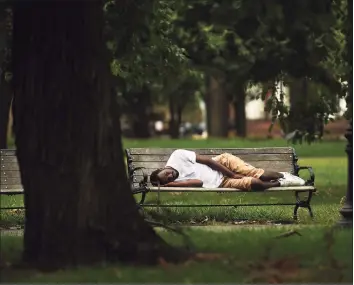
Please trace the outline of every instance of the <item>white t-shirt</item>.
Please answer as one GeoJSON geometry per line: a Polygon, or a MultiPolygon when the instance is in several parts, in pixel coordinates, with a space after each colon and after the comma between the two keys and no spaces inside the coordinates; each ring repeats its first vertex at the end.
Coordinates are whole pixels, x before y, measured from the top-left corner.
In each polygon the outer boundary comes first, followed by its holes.
{"type": "Polygon", "coordinates": [[[196,153],[192,151],[178,149],[173,152],[165,165],[176,169],[179,173],[179,177],[174,181],[182,181],[190,179],[197,179],[203,181],[203,188],[218,188],[222,181],[223,176],[221,172],[211,169],[209,166],[202,164],[196,162],[196,153]]]}

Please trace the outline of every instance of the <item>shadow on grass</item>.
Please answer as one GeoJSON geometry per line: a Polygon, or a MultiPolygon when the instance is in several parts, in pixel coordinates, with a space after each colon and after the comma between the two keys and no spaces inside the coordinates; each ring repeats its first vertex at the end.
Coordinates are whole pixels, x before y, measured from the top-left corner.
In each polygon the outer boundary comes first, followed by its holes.
{"type": "MultiPolygon", "coordinates": [[[[300,228],[285,231],[285,229],[272,227],[258,230],[244,229],[237,231],[222,231],[216,232],[193,228],[183,230],[191,239],[198,254],[186,262],[175,264],[168,263],[162,260],[157,266],[128,266],[120,263],[110,264],[104,264],[67,269],[49,273],[40,272],[33,269],[24,269],[15,265],[19,263],[22,249],[22,237],[10,236],[2,236],[1,243],[1,282],[32,283],[78,283],[107,282],[114,283],[118,282],[137,283],[155,282],[202,283],[293,283],[332,283],[336,284],[352,282],[352,235],[352,230],[335,231],[331,228],[323,227],[300,228]]],[[[184,245],[180,236],[168,231],[161,229],[157,231],[168,243],[178,246],[184,245]]]]}

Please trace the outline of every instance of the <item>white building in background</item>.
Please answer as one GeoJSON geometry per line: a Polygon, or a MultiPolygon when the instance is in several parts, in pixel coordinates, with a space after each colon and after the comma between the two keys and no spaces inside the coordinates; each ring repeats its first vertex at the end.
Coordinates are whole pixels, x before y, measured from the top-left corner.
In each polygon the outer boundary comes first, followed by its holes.
{"type": "MultiPolygon", "coordinates": [[[[266,118],[265,105],[264,100],[262,100],[262,91],[261,87],[257,86],[253,86],[247,90],[247,96],[245,110],[246,108],[246,119],[249,120],[257,120],[264,119],[266,118]],[[259,98],[257,99],[252,99],[254,98],[259,98]]],[[[277,88],[276,96],[279,100],[280,99],[280,95],[282,91],[284,94],[284,101],[285,105],[289,106],[290,105],[289,96],[289,92],[288,87],[287,87],[280,83],[278,83],[277,88]]]]}
{"type": "Polygon", "coordinates": [[[255,120],[264,119],[265,117],[264,105],[264,101],[260,99],[256,99],[258,100],[254,100],[247,102],[245,107],[246,111],[246,119],[249,120],[255,120]]]}
{"type": "Polygon", "coordinates": [[[343,115],[347,109],[347,107],[346,100],[343,98],[342,97],[339,101],[339,105],[340,109],[339,114],[340,116],[344,116],[343,115]]]}

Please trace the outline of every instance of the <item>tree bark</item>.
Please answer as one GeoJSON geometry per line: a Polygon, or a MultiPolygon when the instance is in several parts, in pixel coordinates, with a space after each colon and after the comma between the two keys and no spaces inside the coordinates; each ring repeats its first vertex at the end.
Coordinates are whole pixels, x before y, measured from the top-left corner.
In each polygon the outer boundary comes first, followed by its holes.
{"type": "Polygon", "coordinates": [[[179,116],[179,109],[180,109],[174,97],[175,96],[170,96],[169,99],[169,110],[170,114],[169,129],[170,138],[175,139],[179,138],[179,127],[181,123],[181,116],[179,116]]]}
{"type": "Polygon", "coordinates": [[[227,137],[228,133],[228,121],[229,115],[228,106],[228,102],[226,94],[223,89],[222,84],[222,79],[214,77],[210,77],[207,81],[208,90],[206,93],[207,119],[208,137],[227,137]]]}
{"type": "Polygon", "coordinates": [[[268,99],[269,93],[270,91],[271,93],[271,87],[270,89],[271,84],[269,82],[267,83],[264,82],[261,84],[262,88],[262,93],[265,94],[264,103],[264,119],[266,120],[270,120],[271,118],[271,114],[266,109],[266,103],[268,99]]]}
{"type": "Polygon", "coordinates": [[[9,83],[5,81],[4,74],[1,74],[0,83],[0,149],[5,149],[8,147],[7,143],[7,139],[9,120],[10,110],[12,98],[12,91],[11,87],[9,83]]]}
{"type": "Polygon", "coordinates": [[[103,39],[103,13],[101,1],[59,1],[17,1],[14,14],[13,60],[14,72],[14,120],[15,140],[22,181],[25,191],[25,207],[24,260],[32,265],[49,268],[114,260],[150,262],[155,262],[162,249],[166,246],[139,213],[127,180],[120,134],[118,107],[115,96],[110,91],[110,75],[107,55],[103,39]]]}
{"type": "Polygon", "coordinates": [[[236,92],[235,96],[236,100],[234,101],[235,119],[235,124],[237,136],[244,138],[247,136],[247,129],[246,112],[245,108],[246,100],[246,93],[244,89],[244,84],[239,84],[241,85],[238,85],[235,91],[236,92]]]}
{"type": "Polygon", "coordinates": [[[1,52],[0,59],[1,68],[0,75],[0,149],[5,149],[8,147],[7,142],[8,136],[11,132],[9,129],[9,120],[11,105],[13,94],[11,83],[11,80],[6,73],[10,73],[11,65],[11,49],[12,27],[12,13],[8,5],[10,4],[5,4],[5,7],[1,7],[5,11],[1,11],[3,18],[0,23],[0,31],[1,41],[0,48],[1,52]]]}
{"type": "Polygon", "coordinates": [[[289,122],[289,130],[286,131],[290,132],[302,128],[301,126],[303,123],[303,114],[306,113],[307,107],[307,87],[305,79],[292,79],[289,84],[290,105],[289,122]]]}

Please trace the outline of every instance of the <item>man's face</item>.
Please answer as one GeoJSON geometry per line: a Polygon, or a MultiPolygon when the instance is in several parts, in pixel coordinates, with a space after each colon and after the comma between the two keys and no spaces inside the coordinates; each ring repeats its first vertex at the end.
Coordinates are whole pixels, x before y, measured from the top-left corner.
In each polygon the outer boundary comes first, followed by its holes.
{"type": "Polygon", "coordinates": [[[178,176],[178,171],[172,168],[167,167],[169,168],[164,168],[163,170],[159,172],[158,177],[159,180],[161,185],[164,185],[175,180],[178,176]]]}

